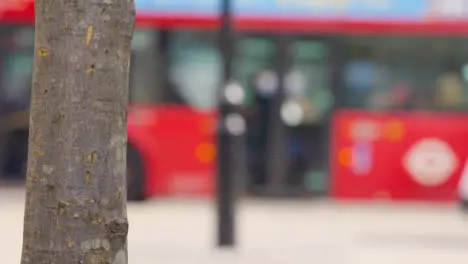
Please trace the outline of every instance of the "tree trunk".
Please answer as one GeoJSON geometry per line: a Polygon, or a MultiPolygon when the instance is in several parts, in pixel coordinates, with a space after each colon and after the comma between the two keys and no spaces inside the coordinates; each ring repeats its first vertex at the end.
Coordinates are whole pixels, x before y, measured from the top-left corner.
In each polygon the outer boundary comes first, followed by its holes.
{"type": "Polygon", "coordinates": [[[134,0],[35,0],[36,22],[35,55],[31,105],[26,205],[24,221],[22,264],[122,264],[127,263],[127,249],[126,244],[128,228],[126,205],[125,171],[126,167],[126,130],[130,55],[135,16],[134,0]]]}

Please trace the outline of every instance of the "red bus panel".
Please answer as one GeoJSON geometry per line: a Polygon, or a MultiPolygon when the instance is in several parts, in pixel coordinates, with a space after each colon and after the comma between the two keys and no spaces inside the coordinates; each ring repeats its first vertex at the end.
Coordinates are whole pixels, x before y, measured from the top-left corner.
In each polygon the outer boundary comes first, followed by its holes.
{"type": "Polygon", "coordinates": [[[128,136],[129,144],[132,144],[141,152],[145,170],[145,195],[150,196],[170,196],[174,195],[206,197],[213,197],[215,180],[214,181],[215,138],[215,117],[213,112],[205,113],[195,111],[189,107],[177,106],[154,106],[134,105],[129,113],[128,136]]]}
{"type": "Polygon", "coordinates": [[[422,113],[389,112],[375,113],[363,111],[340,111],[335,114],[333,122],[332,171],[332,196],[341,199],[369,199],[383,197],[398,200],[453,201],[457,199],[457,185],[468,158],[468,116],[463,114],[445,113],[422,113]]]}

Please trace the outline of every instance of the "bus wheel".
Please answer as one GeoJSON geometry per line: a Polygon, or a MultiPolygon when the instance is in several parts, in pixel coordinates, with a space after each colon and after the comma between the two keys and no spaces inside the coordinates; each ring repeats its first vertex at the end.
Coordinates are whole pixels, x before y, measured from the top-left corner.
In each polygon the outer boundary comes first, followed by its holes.
{"type": "Polygon", "coordinates": [[[130,144],[129,144],[127,148],[127,166],[126,170],[127,190],[127,200],[132,201],[141,201],[145,200],[144,189],[144,166],[140,154],[136,148],[130,144]]]}

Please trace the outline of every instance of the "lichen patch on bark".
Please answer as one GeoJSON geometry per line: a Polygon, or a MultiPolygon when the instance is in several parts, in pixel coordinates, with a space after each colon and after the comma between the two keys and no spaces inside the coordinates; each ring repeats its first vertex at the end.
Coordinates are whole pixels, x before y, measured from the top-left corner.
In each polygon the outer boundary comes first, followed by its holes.
{"type": "Polygon", "coordinates": [[[92,239],[94,240],[89,240],[82,243],[81,248],[84,250],[89,251],[89,250],[102,248],[106,250],[109,250],[110,248],[110,244],[108,239],[92,239]]]}
{"type": "Polygon", "coordinates": [[[46,174],[50,175],[54,171],[54,167],[52,165],[48,165],[44,164],[43,167],[42,171],[46,174]]]}
{"type": "Polygon", "coordinates": [[[86,46],[89,46],[93,37],[94,28],[93,25],[89,25],[91,26],[88,26],[86,36],[86,46]]]}
{"type": "Polygon", "coordinates": [[[109,259],[109,251],[103,248],[98,248],[96,249],[91,249],[86,252],[84,264],[110,264],[109,259]]]}

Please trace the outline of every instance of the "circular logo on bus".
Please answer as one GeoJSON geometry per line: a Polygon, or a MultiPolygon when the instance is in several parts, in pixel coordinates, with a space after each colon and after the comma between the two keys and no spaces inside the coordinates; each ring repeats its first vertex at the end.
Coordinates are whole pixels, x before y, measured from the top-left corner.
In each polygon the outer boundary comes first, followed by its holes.
{"type": "Polygon", "coordinates": [[[418,183],[425,186],[437,186],[446,182],[455,170],[458,164],[458,161],[451,147],[444,141],[434,138],[426,138],[428,139],[423,139],[415,143],[410,149],[405,156],[403,162],[405,168],[412,178],[418,183]]]}

